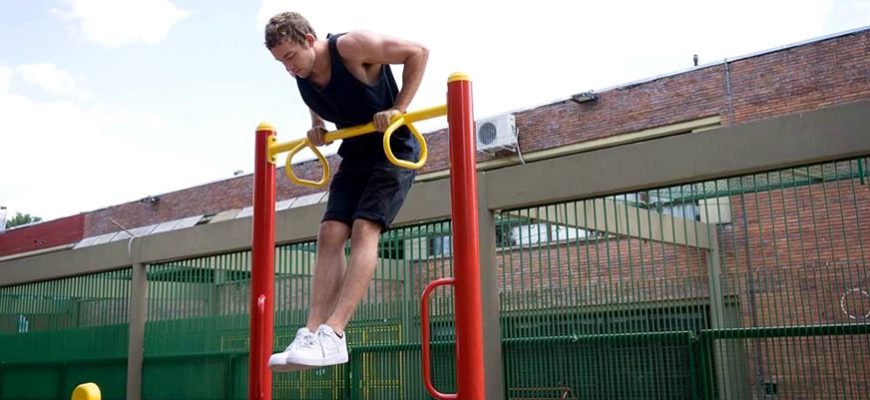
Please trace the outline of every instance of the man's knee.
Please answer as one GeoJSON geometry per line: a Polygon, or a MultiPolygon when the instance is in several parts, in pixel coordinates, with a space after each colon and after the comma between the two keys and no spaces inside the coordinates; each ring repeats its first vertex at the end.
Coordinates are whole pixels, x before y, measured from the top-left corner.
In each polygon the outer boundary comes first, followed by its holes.
{"type": "Polygon", "coordinates": [[[380,235],[382,228],[381,224],[364,218],[358,218],[354,220],[352,231],[353,229],[352,237],[372,236],[370,235],[378,236],[380,235]]]}
{"type": "Polygon", "coordinates": [[[328,220],[321,223],[318,239],[318,246],[329,248],[338,248],[343,247],[350,233],[350,228],[343,222],[331,220],[328,220]]]}

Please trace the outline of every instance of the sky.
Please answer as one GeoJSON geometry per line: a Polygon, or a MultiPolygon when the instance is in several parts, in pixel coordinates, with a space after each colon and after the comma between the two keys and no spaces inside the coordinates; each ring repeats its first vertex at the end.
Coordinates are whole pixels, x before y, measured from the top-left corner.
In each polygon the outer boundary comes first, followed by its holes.
{"type": "MultiPolygon", "coordinates": [[[[447,77],[457,70],[469,74],[473,82],[475,115],[479,118],[528,109],[569,98],[573,94],[590,90],[601,90],[647,78],[691,69],[694,53],[703,65],[870,25],[870,0],[747,0],[571,1],[557,0],[482,2],[446,0],[425,2],[337,0],[0,0],[0,206],[6,206],[8,218],[20,212],[50,220],[221,180],[253,172],[254,130],[261,121],[275,125],[280,142],[303,136],[310,122],[293,80],[263,45],[263,29],[270,15],[286,10],[302,12],[320,35],[363,29],[422,43],[431,50],[425,78],[409,110],[444,104],[447,77]]],[[[438,120],[418,125],[424,132],[444,127],[446,122],[438,120]]],[[[393,69],[400,79],[401,65],[393,69]]]]}

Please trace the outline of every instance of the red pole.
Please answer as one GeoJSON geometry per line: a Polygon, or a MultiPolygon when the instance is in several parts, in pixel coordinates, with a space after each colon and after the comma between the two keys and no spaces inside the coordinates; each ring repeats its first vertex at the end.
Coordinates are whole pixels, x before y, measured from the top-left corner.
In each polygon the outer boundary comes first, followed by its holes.
{"type": "Polygon", "coordinates": [[[249,373],[248,400],[272,400],[272,374],[268,367],[268,360],[271,354],[273,345],[273,334],[274,253],[275,243],[275,203],[276,199],[275,166],[267,148],[275,136],[274,128],[267,124],[259,124],[256,134],[253,209],[252,274],[249,373]]]}
{"type": "Polygon", "coordinates": [[[471,82],[467,74],[453,73],[448,80],[448,116],[449,130],[451,207],[452,213],[456,333],[457,391],[458,398],[464,400],[484,400],[484,382],[481,291],[479,266],[477,185],[476,176],[476,151],[471,82]]]}

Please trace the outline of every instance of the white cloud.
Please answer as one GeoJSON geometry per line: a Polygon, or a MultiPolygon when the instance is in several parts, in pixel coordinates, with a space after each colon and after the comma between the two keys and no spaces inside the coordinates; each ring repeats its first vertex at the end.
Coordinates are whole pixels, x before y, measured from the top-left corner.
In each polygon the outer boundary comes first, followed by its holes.
{"type": "Polygon", "coordinates": [[[22,78],[25,82],[35,85],[52,94],[59,95],[74,95],[80,97],[85,97],[85,92],[79,89],[75,79],[72,75],[65,71],[60,70],[55,64],[49,63],[43,63],[41,64],[29,64],[17,66],[15,69],[16,74],[22,78]]]}
{"type": "Polygon", "coordinates": [[[0,96],[1,96],[8,92],[9,88],[9,83],[11,79],[12,72],[10,68],[0,65],[0,96]]]}
{"type": "MultiPolygon", "coordinates": [[[[143,196],[158,188],[169,186],[184,187],[169,163],[159,162],[161,158],[182,159],[184,150],[172,147],[170,127],[154,114],[139,111],[131,112],[108,109],[100,104],[87,103],[75,98],[45,101],[32,99],[13,92],[0,91],[0,146],[3,150],[0,159],[0,204],[14,210],[39,216],[47,220],[134,200],[137,195],[143,196]]],[[[18,72],[29,68],[7,67],[0,65],[0,87],[4,80],[16,82],[25,76],[18,72]]],[[[69,75],[54,66],[53,71],[60,76],[69,75]]]]}
{"type": "Polygon", "coordinates": [[[64,18],[77,23],[82,33],[89,39],[108,47],[117,47],[140,43],[155,44],[163,40],[175,24],[190,15],[188,11],[177,8],[170,0],[65,0],[70,8],[65,10],[53,9],[52,12],[64,18]]]}

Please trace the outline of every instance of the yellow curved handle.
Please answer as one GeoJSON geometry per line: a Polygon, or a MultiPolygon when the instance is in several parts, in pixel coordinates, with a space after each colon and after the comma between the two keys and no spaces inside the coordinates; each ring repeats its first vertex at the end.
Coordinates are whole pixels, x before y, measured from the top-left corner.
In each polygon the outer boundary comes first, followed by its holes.
{"type": "Polygon", "coordinates": [[[420,169],[425,163],[428,156],[428,151],[426,142],[422,135],[410,122],[406,122],[405,117],[397,117],[388,127],[385,131],[383,138],[383,147],[388,160],[393,164],[400,167],[408,169],[420,169]],[[420,145],[420,157],[418,161],[414,162],[398,159],[391,150],[390,139],[395,130],[403,125],[407,125],[413,135],[420,145]]]}
{"type": "Polygon", "coordinates": [[[322,188],[326,187],[330,173],[329,165],[322,153],[306,139],[301,139],[294,147],[290,149],[285,162],[285,172],[291,182],[300,185],[316,188],[322,188]],[[322,168],[322,175],[319,181],[315,181],[298,178],[295,174],[292,167],[292,158],[305,147],[309,147],[314,153],[318,159],[322,168]]]}
{"type": "MultiPolygon", "coordinates": [[[[384,150],[389,161],[395,165],[409,169],[419,169],[426,163],[428,155],[428,147],[422,135],[412,124],[414,122],[433,118],[447,114],[447,104],[411,112],[395,118],[384,133],[384,150]],[[389,144],[391,136],[396,129],[406,124],[421,147],[420,159],[416,163],[396,158],[389,144]]],[[[280,143],[274,142],[269,145],[268,154],[273,163],[276,155],[285,152],[289,152],[285,165],[285,172],[292,183],[315,188],[321,188],[326,187],[329,175],[329,166],[324,156],[305,138],[280,143]],[[306,180],[297,177],[292,169],[292,158],[305,147],[309,147],[318,159],[323,169],[323,175],[319,181],[306,180]]],[[[325,142],[329,143],[334,141],[376,132],[373,123],[363,124],[326,133],[324,137],[325,142]]]]}

